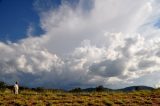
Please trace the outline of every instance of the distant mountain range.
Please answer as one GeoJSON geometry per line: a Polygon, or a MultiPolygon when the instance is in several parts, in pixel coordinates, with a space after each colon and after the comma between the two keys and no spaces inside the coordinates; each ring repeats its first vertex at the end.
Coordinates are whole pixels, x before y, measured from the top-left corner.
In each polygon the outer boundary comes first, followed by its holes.
{"type": "Polygon", "coordinates": [[[154,88],[146,86],[132,86],[120,89],[113,89],[105,88],[102,86],[98,86],[100,87],[92,88],[81,89],[81,91],[87,92],[100,91],[119,91],[128,92],[132,91],[145,90],[154,90],[154,88]]]}
{"type": "MultiPolygon", "coordinates": [[[[71,90],[68,91],[71,92],[90,92],[99,91],[97,92],[102,91],[107,91],[105,92],[114,91],[119,91],[128,92],[132,91],[145,90],[154,90],[154,88],[153,87],[145,86],[133,86],[127,87],[120,89],[114,89],[106,88],[101,85],[102,86],[98,86],[94,88],[87,88],[83,89],[79,88],[75,88],[71,90]]],[[[4,82],[0,81],[0,89],[6,89],[4,88],[13,89],[13,85],[8,85],[4,82]]],[[[47,88],[40,87],[34,88],[30,88],[22,86],[20,86],[20,88],[21,90],[26,89],[30,89],[38,91],[42,91],[46,89],[47,88]]],[[[57,89],[52,89],[54,88],[50,89],[51,90],[61,91],[65,91],[67,90],[57,89]]]]}
{"type": "Polygon", "coordinates": [[[123,89],[118,89],[118,91],[123,91],[127,92],[131,91],[144,90],[153,90],[154,88],[146,86],[129,86],[131,87],[121,88],[123,89]]]}

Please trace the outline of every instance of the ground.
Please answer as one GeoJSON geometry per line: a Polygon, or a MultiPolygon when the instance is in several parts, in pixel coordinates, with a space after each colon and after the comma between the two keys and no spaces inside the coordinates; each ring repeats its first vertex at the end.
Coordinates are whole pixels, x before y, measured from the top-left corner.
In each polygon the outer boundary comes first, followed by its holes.
{"type": "Polygon", "coordinates": [[[12,92],[9,90],[4,91],[6,92],[1,92],[0,95],[0,105],[5,106],[160,106],[160,90],[147,91],[143,91],[125,92],[89,92],[91,93],[83,92],[72,93],[57,91],[59,92],[52,91],[48,91],[46,90],[42,92],[38,92],[30,90],[24,90],[19,93],[21,94],[16,95],[12,92]]]}

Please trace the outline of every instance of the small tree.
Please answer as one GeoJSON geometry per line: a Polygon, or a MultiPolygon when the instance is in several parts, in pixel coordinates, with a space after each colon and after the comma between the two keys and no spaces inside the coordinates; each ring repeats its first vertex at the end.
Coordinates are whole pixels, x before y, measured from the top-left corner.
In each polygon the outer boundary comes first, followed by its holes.
{"type": "Polygon", "coordinates": [[[96,86],[96,91],[100,92],[104,91],[104,87],[101,85],[97,87],[96,86]]]}
{"type": "Polygon", "coordinates": [[[1,91],[5,91],[6,87],[6,83],[2,81],[0,81],[0,89],[1,91]]]}
{"type": "Polygon", "coordinates": [[[82,92],[82,89],[80,88],[75,88],[71,90],[69,91],[71,92],[82,92]]]}
{"type": "Polygon", "coordinates": [[[37,87],[35,90],[35,91],[40,92],[44,92],[46,90],[42,87],[37,87]]]}

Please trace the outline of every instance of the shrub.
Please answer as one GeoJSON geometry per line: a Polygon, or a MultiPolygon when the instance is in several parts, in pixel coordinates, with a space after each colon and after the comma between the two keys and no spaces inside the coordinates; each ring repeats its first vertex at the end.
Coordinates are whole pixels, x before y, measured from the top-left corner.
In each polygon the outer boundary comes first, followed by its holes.
{"type": "Polygon", "coordinates": [[[6,83],[5,83],[2,81],[0,81],[0,90],[4,92],[6,88],[6,83]]]}
{"type": "Polygon", "coordinates": [[[96,86],[96,91],[100,92],[104,91],[104,87],[101,85],[97,87],[96,86]]]}
{"type": "Polygon", "coordinates": [[[80,88],[75,88],[71,90],[69,91],[71,92],[82,92],[82,89],[80,88]]]}
{"type": "Polygon", "coordinates": [[[46,90],[42,87],[37,87],[35,90],[35,91],[40,92],[44,92],[46,90]]]}

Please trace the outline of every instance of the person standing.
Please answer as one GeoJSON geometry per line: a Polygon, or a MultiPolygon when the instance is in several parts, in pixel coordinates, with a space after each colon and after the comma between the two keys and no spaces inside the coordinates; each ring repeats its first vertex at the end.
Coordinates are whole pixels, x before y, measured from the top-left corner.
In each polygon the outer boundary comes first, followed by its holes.
{"type": "Polygon", "coordinates": [[[18,82],[16,82],[14,86],[14,93],[17,94],[18,94],[19,86],[18,87],[18,82]]]}

